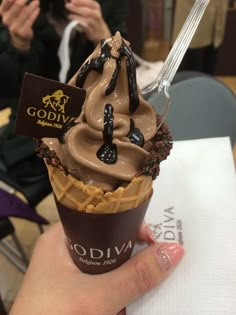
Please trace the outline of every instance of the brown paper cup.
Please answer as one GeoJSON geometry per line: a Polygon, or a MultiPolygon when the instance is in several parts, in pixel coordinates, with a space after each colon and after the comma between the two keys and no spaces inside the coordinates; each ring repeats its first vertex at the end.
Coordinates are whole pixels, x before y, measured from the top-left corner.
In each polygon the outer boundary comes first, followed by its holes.
{"type": "Polygon", "coordinates": [[[98,274],[110,271],[118,267],[130,258],[137,236],[145,215],[150,199],[145,202],[136,208],[128,210],[123,212],[107,214],[100,214],[88,213],[72,209],[65,206],[58,202],[54,195],[58,210],[68,242],[69,251],[75,263],[81,271],[91,274],[98,274]]]}

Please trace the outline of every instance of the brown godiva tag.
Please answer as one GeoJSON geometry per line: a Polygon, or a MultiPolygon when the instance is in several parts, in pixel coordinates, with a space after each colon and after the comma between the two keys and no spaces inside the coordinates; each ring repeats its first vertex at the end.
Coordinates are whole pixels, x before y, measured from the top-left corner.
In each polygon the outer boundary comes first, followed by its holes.
{"type": "Polygon", "coordinates": [[[52,80],[26,73],[22,87],[15,128],[16,133],[37,138],[48,137],[59,137],[64,133],[68,125],[72,124],[73,122],[79,115],[86,96],[86,90],[78,88],[52,80]]]}

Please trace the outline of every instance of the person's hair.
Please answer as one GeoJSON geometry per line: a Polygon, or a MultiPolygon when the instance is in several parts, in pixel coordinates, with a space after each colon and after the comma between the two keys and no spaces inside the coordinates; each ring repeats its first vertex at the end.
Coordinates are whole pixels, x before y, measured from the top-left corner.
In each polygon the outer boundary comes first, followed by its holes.
{"type": "Polygon", "coordinates": [[[56,18],[65,18],[66,14],[65,5],[65,1],[63,0],[42,0],[40,1],[41,9],[46,12],[49,11],[50,11],[52,15],[56,18]]]}

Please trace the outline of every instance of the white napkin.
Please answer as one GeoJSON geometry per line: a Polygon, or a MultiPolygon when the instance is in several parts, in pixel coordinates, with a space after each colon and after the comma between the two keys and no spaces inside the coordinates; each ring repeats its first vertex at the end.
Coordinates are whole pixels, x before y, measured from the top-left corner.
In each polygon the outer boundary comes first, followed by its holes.
{"type": "Polygon", "coordinates": [[[162,241],[178,241],[183,242],[186,253],[183,259],[170,277],[158,288],[145,295],[127,308],[127,315],[236,315],[236,182],[235,171],[229,138],[213,138],[199,140],[175,142],[174,147],[169,158],[161,164],[161,172],[154,185],[154,194],[146,216],[146,221],[154,226],[157,238],[162,241]]]}
{"type": "Polygon", "coordinates": [[[58,52],[58,56],[60,61],[61,69],[60,67],[59,78],[60,82],[64,83],[66,82],[67,74],[69,70],[70,66],[70,40],[73,29],[77,28],[76,29],[77,31],[81,31],[80,27],[79,29],[79,24],[85,27],[87,26],[84,22],[80,21],[76,20],[78,21],[72,21],[68,23],[64,30],[59,47],[58,52]]]}

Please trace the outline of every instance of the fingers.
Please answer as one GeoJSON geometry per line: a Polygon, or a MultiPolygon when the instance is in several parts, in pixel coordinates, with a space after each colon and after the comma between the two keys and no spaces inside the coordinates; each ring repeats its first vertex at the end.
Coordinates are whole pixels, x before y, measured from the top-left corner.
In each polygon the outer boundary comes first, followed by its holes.
{"type": "Polygon", "coordinates": [[[137,236],[137,241],[145,242],[149,244],[154,244],[156,242],[152,232],[148,224],[144,223],[143,223],[139,231],[138,238],[137,236]]]}
{"type": "Polygon", "coordinates": [[[165,243],[161,244],[156,244],[145,249],[133,257],[119,268],[109,273],[103,275],[104,287],[105,288],[105,282],[109,284],[109,295],[111,303],[114,307],[114,312],[121,309],[132,302],[139,297],[161,283],[172,271],[181,259],[184,253],[183,247],[176,243],[165,243]],[[118,291],[120,295],[116,295],[118,291]]]}
{"type": "Polygon", "coordinates": [[[23,7],[17,19],[16,18],[12,24],[11,23],[10,30],[12,32],[17,32],[19,36],[24,36],[24,34],[28,34],[30,38],[32,26],[39,14],[40,9],[39,8],[39,2],[37,1],[33,1],[28,5],[23,7]]]}
{"type": "Polygon", "coordinates": [[[91,20],[96,19],[100,19],[102,15],[101,12],[100,6],[96,2],[96,6],[90,6],[86,4],[84,5],[77,5],[72,2],[70,2],[66,4],[66,8],[71,12],[80,16],[90,18],[91,20]]]}
{"type": "Polygon", "coordinates": [[[13,3],[14,0],[3,0],[0,6],[0,15],[9,9],[13,3]]]}
{"type": "Polygon", "coordinates": [[[120,311],[117,315],[126,315],[126,313],[125,309],[124,309],[120,311]]]}
{"type": "Polygon", "coordinates": [[[84,31],[87,31],[90,27],[88,23],[88,18],[85,18],[81,16],[74,14],[69,14],[68,16],[69,20],[74,21],[78,21],[79,23],[80,28],[84,31]]]}
{"type": "Polygon", "coordinates": [[[20,12],[24,7],[26,2],[26,0],[17,0],[12,3],[12,4],[8,6],[6,5],[4,9],[2,9],[3,23],[8,26],[17,18],[20,12]]]}
{"type": "Polygon", "coordinates": [[[76,19],[76,16],[83,19],[83,22],[86,22],[86,24],[92,26],[96,25],[96,23],[102,19],[102,14],[100,5],[98,2],[91,0],[87,1],[81,0],[71,0],[65,4],[65,6],[71,13],[69,17],[71,19],[76,19]]]}
{"type": "Polygon", "coordinates": [[[35,10],[37,8],[39,8],[39,1],[37,0],[32,1],[29,5],[25,5],[25,4],[27,0],[16,0],[15,2],[11,0],[5,0],[9,3],[2,3],[1,9],[2,19],[3,23],[9,27],[10,27],[16,23],[20,24],[26,20],[35,10]]]}
{"type": "Polygon", "coordinates": [[[10,2],[10,0],[5,0],[2,4],[1,8],[2,22],[4,24],[8,27],[10,34],[12,44],[18,49],[21,49],[25,50],[30,48],[31,39],[33,38],[33,29],[32,27],[35,21],[39,14],[40,10],[39,4],[39,0],[35,0],[31,1],[27,6],[26,4],[27,0],[17,0],[10,2]]]}
{"type": "Polygon", "coordinates": [[[27,17],[23,22],[22,20],[22,26],[19,30],[21,36],[22,34],[22,36],[28,32],[30,33],[30,30],[32,30],[32,26],[37,18],[39,14],[40,10],[38,7],[33,10],[32,11],[30,15],[28,15],[28,19],[27,17]]]}
{"type": "Polygon", "coordinates": [[[74,20],[80,22],[80,28],[84,32],[88,39],[92,41],[96,44],[102,39],[110,37],[111,35],[110,31],[106,23],[103,18],[102,13],[101,7],[98,1],[90,0],[71,0],[65,2],[65,7],[69,12],[68,16],[69,20],[74,21],[74,20]]]}
{"type": "Polygon", "coordinates": [[[92,0],[70,0],[65,2],[66,6],[68,4],[73,4],[75,6],[80,7],[84,7],[82,6],[88,7],[92,9],[98,9],[100,8],[100,4],[96,1],[92,0]]]}

